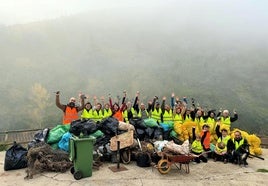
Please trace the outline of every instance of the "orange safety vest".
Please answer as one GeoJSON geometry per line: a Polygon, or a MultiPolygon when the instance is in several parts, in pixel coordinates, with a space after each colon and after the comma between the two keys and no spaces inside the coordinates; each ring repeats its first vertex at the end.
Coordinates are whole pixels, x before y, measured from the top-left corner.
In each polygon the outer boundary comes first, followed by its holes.
{"type": "Polygon", "coordinates": [[[122,111],[118,110],[120,111],[115,112],[113,116],[115,118],[119,121],[124,121],[123,115],[122,111]]]}
{"type": "Polygon", "coordinates": [[[79,119],[78,112],[77,113],[77,108],[75,107],[72,108],[68,106],[66,106],[66,109],[63,116],[63,124],[69,124],[74,120],[75,120],[79,119]]]}
{"type": "MultiPolygon", "coordinates": [[[[205,138],[203,142],[204,147],[207,149],[211,148],[210,147],[210,132],[208,131],[205,138]]],[[[203,130],[200,135],[201,137],[201,139],[204,134],[203,130]]]]}

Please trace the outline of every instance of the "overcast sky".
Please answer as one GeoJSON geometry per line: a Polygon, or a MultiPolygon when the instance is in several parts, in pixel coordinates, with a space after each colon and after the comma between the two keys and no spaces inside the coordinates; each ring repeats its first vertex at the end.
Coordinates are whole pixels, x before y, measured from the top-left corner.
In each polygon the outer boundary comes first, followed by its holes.
{"type": "Polygon", "coordinates": [[[138,11],[141,9],[146,8],[151,11],[158,9],[162,9],[167,10],[166,13],[170,13],[168,8],[171,8],[180,15],[190,17],[203,17],[203,20],[210,19],[217,19],[237,22],[235,20],[244,21],[249,27],[252,23],[252,26],[261,25],[267,28],[268,12],[267,14],[268,0],[0,0],[0,25],[6,25],[21,24],[55,18],[63,16],[68,16],[83,12],[103,10],[107,10],[115,8],[120,8],[124,9],[131,8],[138,11]]]}

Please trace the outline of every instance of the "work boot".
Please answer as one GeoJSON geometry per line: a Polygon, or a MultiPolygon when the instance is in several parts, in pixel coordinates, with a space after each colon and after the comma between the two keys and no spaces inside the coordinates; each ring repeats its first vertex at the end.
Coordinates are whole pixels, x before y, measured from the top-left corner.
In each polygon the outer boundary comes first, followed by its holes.
{"type": "Polygon", "coordinates": [[[236,159],[232,162],[235,164],[238,164],[238,161],[236,159]]]}
{"type": "Polygon", "coordinates": [[[248,165],[247,161],[245,160],[244,159],[243,163],[245,167],[248,165]]]}

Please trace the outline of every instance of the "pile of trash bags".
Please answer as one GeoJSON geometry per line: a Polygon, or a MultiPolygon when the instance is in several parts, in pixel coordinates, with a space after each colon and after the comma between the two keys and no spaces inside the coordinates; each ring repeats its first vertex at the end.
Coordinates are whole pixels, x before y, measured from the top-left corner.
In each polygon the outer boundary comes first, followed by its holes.
{"type": "MultiPolygon", "coordinates": [[[[186,154],[190,153],[190,144],[189,140],[192,139],[192,128],[197,126],[194,122],[188,122],[182,123],[178,122],[158,123],[152,119],[131,118],[128,123],[120,122],[115,118],[109,117],[97,123],[92,120],[76,120],[67,125],[60,124],[51,129],[45,128],[37,132],[34,136],[32,141],[28,143],[27,149],[15,143],[11,148],[7,150],[6,155],[4,169],[10,170],[28,167],[27,172],[27,178],[31,178],[35,172],[50,171],[55,171],[64,172],[73,164],[69,159],[69,141],[72,136],[81,137],[93,137],[96,139],[94,144],[93,153],[94,160],[107,161],[114,163],[118,162],[117,150],[111,150],[111,138],[127,132],[133,129],[133,144],[124,149],[120,149],[121,156],[123,163],[127,163],[131,160],[136,161],[138,166],[144,167],[149,166],[151,162],[157,163],[161,157],[157,156],[157,152],[162,151],[164,148],[176,154],[186,154]],[[56,157],[61,157],[59,161],[56,157]],[[53,164],[46,164],[49,162],[53,164]],[[56,166],[62,164],[63,166],[56,166]],[[37,167],[32,165],[39,165],[37,167]]],[[[247,139],[250,146],[250,153],[254,155],[262,155],[262,150],[260,146],[261,142],[260,138],[254,134],[250,134],[239,129],[233,129],[230,134],[232,138],[235,130],[240,130],[243,137],[247,139]]],[[[217,142],[217,136],[213,127],[211,130],[211,144],[217,142]]]]}

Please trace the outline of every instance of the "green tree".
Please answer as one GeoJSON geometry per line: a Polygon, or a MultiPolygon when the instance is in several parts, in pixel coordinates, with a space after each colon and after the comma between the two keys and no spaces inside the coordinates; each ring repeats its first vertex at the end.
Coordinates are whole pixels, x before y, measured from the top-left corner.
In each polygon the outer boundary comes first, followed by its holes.
{"type": "Polygon", "coordinates": [[[43,122],[45,121],[47,108],[50,107],[52,103],[50,101],[50,96],[47,90],[39,83],[36,83],[32,86],[31,91],[31,95],[30,99],[31,103],[30,106],[32,107],[30,110],[30,118],[32,118],[34,125],[35,123],[35,127],[37,126],[41,128],[43,127],[43,122]]]}

